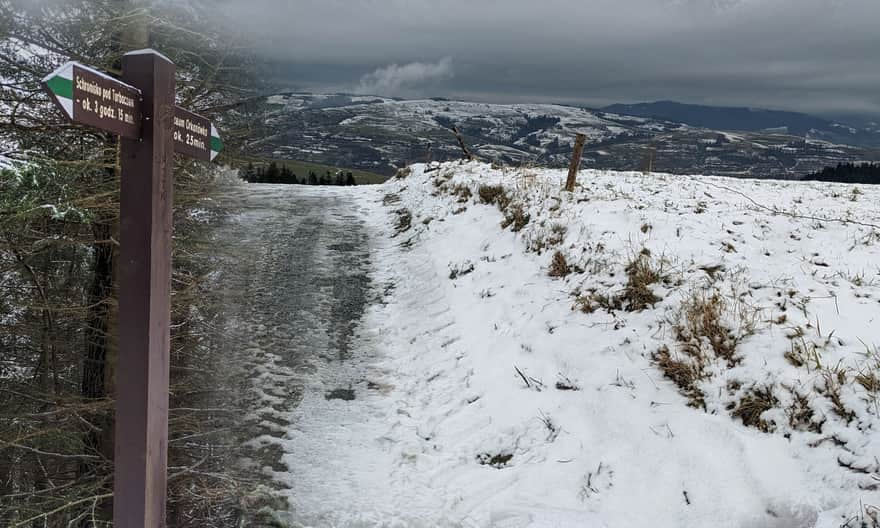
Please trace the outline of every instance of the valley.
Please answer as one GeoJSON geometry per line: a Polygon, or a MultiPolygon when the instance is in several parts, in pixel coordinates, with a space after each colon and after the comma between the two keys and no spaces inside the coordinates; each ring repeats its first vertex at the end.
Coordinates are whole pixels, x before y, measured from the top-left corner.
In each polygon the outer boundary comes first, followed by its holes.
{"type": "Polygon", "coordinates": [[[643,170],[650,166],[654,171],[681,174],[711,174],[754,178],[795,179],[839,162],[880,161],[880,144],[865,146],[835,143],[826,140],[827,134],[790,135],[782,129],[742,131],[727,131],[693,126],[673,121],[551,104],[492,104],[434,99],[410,100],[337,94],[295,94],[270,97],[263,131],[247,146],[253,156],[348,167],[388,176],[412,162],[457,160],[462,154],[450,129],[457,126],[475,155],[483,161],[517,166],[530,165],[561,167],[568,165],[576,132],[588,136],[581,167],[612,170],[643,170]]]}

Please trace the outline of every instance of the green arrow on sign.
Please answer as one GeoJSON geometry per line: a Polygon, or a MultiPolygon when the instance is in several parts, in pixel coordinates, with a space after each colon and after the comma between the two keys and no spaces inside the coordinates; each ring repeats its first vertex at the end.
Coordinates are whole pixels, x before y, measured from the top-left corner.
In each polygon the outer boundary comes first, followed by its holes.
{"type": "Polygon", "coordinates": [[[223,143],[218,131],[215,126],[211,123],[211,134],[210,147],[211,151],[210,160],[213,161],[216,157],[223,149],[223,143]]]}
{"type": "Polygon", "coordinates": [[[55,97],[58,104],[71,120],[74,118],[73,87],[73,72],[74,62],[68,62],[53,72],[43,79],[43,83],[55,97]]]}

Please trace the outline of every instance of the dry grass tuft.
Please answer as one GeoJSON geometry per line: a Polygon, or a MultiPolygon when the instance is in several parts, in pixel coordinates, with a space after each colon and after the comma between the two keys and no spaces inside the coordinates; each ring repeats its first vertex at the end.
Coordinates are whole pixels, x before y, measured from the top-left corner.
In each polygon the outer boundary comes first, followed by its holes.
{"type": "Polygon", "coordinates": [[[655,263],[652,259],[649,251],[643,249],[627,266],[625,270],[628,278],[621,300],[624,304],[626,310],[631,312],[643,310],[663,300],[653,292],[652,285],[659,283],[663,280],[662,263],[655,263]]]}
{"type": "Polygon", "coordinates": [[[466,185],[461,184],[457,184],[451,189],[451,194],[458,196],[457,203],[468,203],[473,194],[470,187],[466,185]]]}
{"type": "Polygon", "coordinates": [[[481,185],[478,190],[478,194],[481,202],[489,205],[494,204],[498,206],[501,211],[504,211],[510,203],[511,199],[507,193],[501,185],[481,185]]]}
{"type": "Polygon", "coordinates": [[[523,229],[530,221],[530,215],[525,210],[521,204],[516,204],[508,207],[505,212],[505,219],[500,226],[504,229],[511,226],[512,226],[512,231],[517,232],[523,229]]]}
{"type": "Polygon", "coordinates": [[[740,418],[746,426],[754,427],[764,432],[774,432],[776,425],[772,422],[766,421],[761,417],[764,413],[772,409],[779,404],[779,400],[773,395],[772,387],[765,387],[761,388],[753,387],[746,395],[742,397],[733,410],[731,414],[735,417],[740,418]]]}
{"type": "Polygon", "coordinates": [[[553,256],[551,264],[548,273],[550,277],[559,278],[567,277],[572,271],[571,266],[569,266],[565,257],[560,251],[556,251],[553,256]]]}
{"type": "Polygon", "coordinates": [[[411,228],[412,220],[412,215],[410,211],[406,208],[402,208],[395,211],[396,216],[397,214],[397,219],[395,223],[395,234],[391,237],[395,237],[407,231],[411,228]]]}
{"type": "Polygon", "coordinates": [[[396,172],[395,177],[397,179],[404,179],[411,175],[412,171],[413,170],[409,167],[405,167],[400,169],[396,172]]]}
{"type": "Polygon", "coordinates": [[[449,279],[454,280],[462,276],[472,273],[475,269],[475,265],[471,261],[467,261],[460,264],[454,265],[450,265],[450,270],[449,279]]]}
{"type": "Polygon", "coordinates": [[[842,400],[842,388],[847,382],[847,374],[845,370],[841,369],[825,369],[822,374],[824,383],[824,387],[818,391],[828,399],[831,404],[832,410],[836,415],[848,423],[856,418],[856,413],[846,407],[842,400]]]}
{"type": "Polygon", "coordinates": [[[699,382],[707,377],[704,368],[704,363],[699,358],[685,357],[675,357],[668,346],[663,345],[652,357],[666,377],[675,383],[681,391],[689,400],[689,405],[696,408],[706,409],[705,396],[699,386],[699,382]]]}
{"type": "Polygon", "coordinates": [[[789,388],[788,389],[792,396],[792,402],[786,410],[790,427],[795,430],[806,431],[817,433],[821,432],[821,424],[814,422],[815,413],[811,407],[807,396],[789,388]]]}
{"type": "Polygon", "coordinates": [[[742,360],[736,356],[736,348],[744,338],[754,333],[757,323],[757,310],[751,309],[743,305],[738,301],[731,301],[726,298],[716,289],[710,290],[694,290],[690,297],[682,302],[680,314],[674,326],[677,341],[681,344],[682,349],[689,350],[692,356],[703,355],[702,350],[708,345],[715,357],[725,360],[730,368],[736,365],[742,360]],[[729,320],[738,322],[737,328],[729,328],[729,320]]]}

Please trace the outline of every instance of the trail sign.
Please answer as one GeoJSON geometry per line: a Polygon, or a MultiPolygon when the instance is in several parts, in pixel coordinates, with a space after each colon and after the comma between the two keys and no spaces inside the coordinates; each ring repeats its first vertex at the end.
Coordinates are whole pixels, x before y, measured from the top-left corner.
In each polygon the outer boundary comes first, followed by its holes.
{"type": "Polygon", "coordinates": [[[74,62],[69,62],[45,78],[43,82],[55,102],[72,121],[94,127],[126,138],[139,139],[141,135],[142,118],[141,113],[141,91],[93,69],[74,62]]]}
{"type": "Polygon", "coordinates": [[[213,161],[223,146],[216,128],[208,119],[175,106],[175,66],[169,59],[151,49],[127,53],[122,60],[122,81],[75,62],[65,64],[44,79],[43,83],[53,100],[70,120],[121,136],[119,160],[121,169],[119,285],[119,353],[116,372],[116,427],[115,432],[114,525],[123,528],[150,528],[165,527],[170,349],[170,322],[173,168],[173,154],[177,153],[204,161],[213,161]]]}
{"type": "Polygon", "coordinates": [[[173,132],[174,148],[175,152],[201,161],[213,161],[222,149],[223,144],[218,132],[210,120],[179,107],[175,107],[173,132]]]}
{"type": "MultiPolygon", "coordinates": [[[[54,101],[70,120],[130,139],[140,139],[142,123],[142,94],[140,90],[91,68],[75,62],[68,62],[43,79],[43,83],[54,101]]],[[[214,160],[224,146],[216,128],[209,119],[176,106],[173,123],[174,152],[195,159],[209,162],[214,160]]]]}

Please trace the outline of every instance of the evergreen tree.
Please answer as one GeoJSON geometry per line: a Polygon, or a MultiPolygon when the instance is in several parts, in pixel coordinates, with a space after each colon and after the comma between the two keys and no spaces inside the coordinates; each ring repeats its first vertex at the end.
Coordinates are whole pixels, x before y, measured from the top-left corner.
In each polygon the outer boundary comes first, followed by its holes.
{"type": "Polygon", "coordinates": [[[308,180],[308,184],[311,185],[318,185],[318,179],[316,174],[312,171],[309,172],[308,180]]]}
{"type": "Polygon", "coordinates": [[[276,161],[272,161],[266,170],[265,175],[265,183],[275,184],[280,183],[280,171],[276,161]]]}
{"type": "Polygon", "coordinates": [[[279,183],[287,184],[291,184],[290,178],[292,173],[290,169],[284,164],[280,169],[279,183]]]}
{"type": "Polygon", "coordinates": [[[357,185],[357,184],[354,177],[352,172],[348,171],[346,175],[345,184],[347,186],[352,186],[357,185]]]}
{"type": "Polygon", "coordinates": [[[880,164],[873,163],[859,164],[849,162],[847,163],[840,163],[835,167],[827,167],[820,171],[806,176],[802,179],[809,180],[858,184],[880,184],[880,164]]]}
{"type": "Polygon", "coordinates": [[[250,161],[243,171],[241,175],[242,179],[250,183],[254,183],[255,173],[255,169],[253,163],[250,161]]]}

